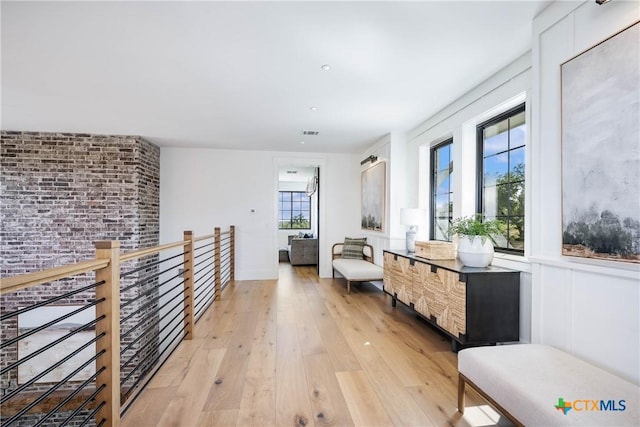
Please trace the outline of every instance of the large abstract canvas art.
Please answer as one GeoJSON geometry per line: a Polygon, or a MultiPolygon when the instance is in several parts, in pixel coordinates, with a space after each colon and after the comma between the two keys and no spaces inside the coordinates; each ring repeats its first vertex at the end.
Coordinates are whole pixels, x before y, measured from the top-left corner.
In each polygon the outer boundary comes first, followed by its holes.
{"type": "Polygon", "coordinates": [[[562,91],[562,207],[563,219],[562,254],[568,256],[639,263],[640,259],[640,23],[636,23],[561,65],[562,91]]]}
{"type": "Polygon", "coordinates": [[[362,172],[361,177],[361,228],[367,230],[384,231],[385,193],[385,183],[386,175],[384,162],[379,162],[362,172]]]}

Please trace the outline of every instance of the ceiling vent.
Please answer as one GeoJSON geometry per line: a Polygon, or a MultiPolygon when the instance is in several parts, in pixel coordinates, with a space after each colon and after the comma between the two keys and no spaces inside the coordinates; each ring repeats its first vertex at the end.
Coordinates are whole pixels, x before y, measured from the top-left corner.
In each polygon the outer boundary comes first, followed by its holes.
{"type": "Polygon", "coordinates": [[[307,136],[315,136],[319,134],[319,131],[311,130],[303,130],[302,133],[302,135],[307,136]]]}

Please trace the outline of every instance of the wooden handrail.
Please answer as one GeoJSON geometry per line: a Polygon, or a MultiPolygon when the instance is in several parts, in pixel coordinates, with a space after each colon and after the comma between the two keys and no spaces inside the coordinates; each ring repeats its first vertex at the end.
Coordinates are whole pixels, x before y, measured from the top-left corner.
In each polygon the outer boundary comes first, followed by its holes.
{"type": "MultiPolygon", "coordinates": [[[[215,237],[215,234],[208,234],[210,235],[201,236],[194,239],[195,242],[207,239],[210,239],[215,237]]],[[[220,233],[221,237],[223,235],[231,234],[231,231],[229,230],[225,231],[220,233]]]]}
{"type": "Polygon", "coordinates": [[[4,278],[0,279],[0,295],[20,290],[25,288],[50,282],[55,280],[104,268],[109,265],[109,260],[101,259],[94,259],[44,270],[12,277],[4,278]]]}
{"type": "MultiPolygon", "coordinates": [[[[107,267],[109,260],[94,259],[94,260],[81,261],[76,263],[25,274],[13,277],[4,278],[0,278],[0,296],[6,293],[13,292],[29,287],[45,283],[59,279],[107,267]]],[[[120,261],[123,262],[139,258],[165,250],[189,244],[189,241],[184,240],[172,243],[125,253],[120,256],[120,261]]],[[[215,234],[211,234],[193,239],[197,241],[215,237],[215,234]]],[[[231,233],[229,231],[219,233],[222,235],[231,233]]]]}
{"type": "Polygon", "coordinates": [[[206,235],[195,238],[194,241],[197,242],[202,240],[214,238],[215,236],[215,234],[208,234],[210,235],[206,235]]]}
{"type": "Polygon", "coordinates": [[[163,250],[169,249],[180,246],[186,246],[190,242],[186,240],[181,241],[149,248],[139,250],[130,252],[125,254],[121,254],[120,258],[121,262],[127,261],[142,257],[148,255],[161,252],[163,250]]]}

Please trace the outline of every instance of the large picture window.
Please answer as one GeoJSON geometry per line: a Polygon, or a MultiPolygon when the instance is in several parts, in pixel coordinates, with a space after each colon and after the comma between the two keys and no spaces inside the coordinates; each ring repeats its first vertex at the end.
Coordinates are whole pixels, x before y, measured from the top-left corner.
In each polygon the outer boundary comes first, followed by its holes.
{"type": "Polygon", "coordinates": [[[452,152],[453,138],[446,141],[431,148],[431,169],[430,173],[431,177],[431,217],[430,238],[434,240],[450,241],[451,237],[448,232],[448,228],[453,218],[453,196],[452,183],[453,165],[452,152]]]}
{"type": "Polygon", "coordinates": [[[479,186],[478,209],[485,219],[497,219],[503,221],[507,225],[503,236],[495,236],[496,251],[519,253],[524,253],[525,233],[525,154],[526,137],[525,105],[523,104],[477,126],[479,186]]]}
{"type": "Polygon", "coordinates": [[[279,217],[278,219],[279,229],[311,229],[311,198],[302,191],[279,191],[279,217]]]}

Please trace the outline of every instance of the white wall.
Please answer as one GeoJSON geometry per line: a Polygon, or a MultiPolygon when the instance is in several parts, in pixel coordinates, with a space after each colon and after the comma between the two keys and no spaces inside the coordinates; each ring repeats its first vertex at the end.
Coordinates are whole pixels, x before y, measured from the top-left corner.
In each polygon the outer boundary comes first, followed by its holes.
{"type": "Polygon", "coordinates": [[[322,277],[331,277],[330,256],[331,243],[343,240],[345,235],[359,232],[359,161],[356,156],[344,154],[314,154],[204,149],[161,148],[160,220],[160,240],[162,244],[181,240],[183,230],[193,230],[196,235],[212,233],[212,227],[219,226],[225,229],[230,225],[236,225],[236,280],[274,279],[278,277],[277,187],[278,183],[278,159],[282,159],[283,164],[291,164],[291,158],[299,165],[310,159],[316,164],[321,164],[320,179],[320,273],[322,277]]]}
{"type": "Polygon", "coordinates": [[[532,233],[530,259],[532,266],[532,340],[562,348],[635,382],[640,383],[640,277],[638,266],[612,262],[581,261],[561,255],[561,157],[560,65],[585,50],[640,19],[640,2],[614,1],[599,7],[595,2],[556,2],[540,14],[533,22],[533,45],[532,140],[533,153],[531,157],[532,233]]]}

